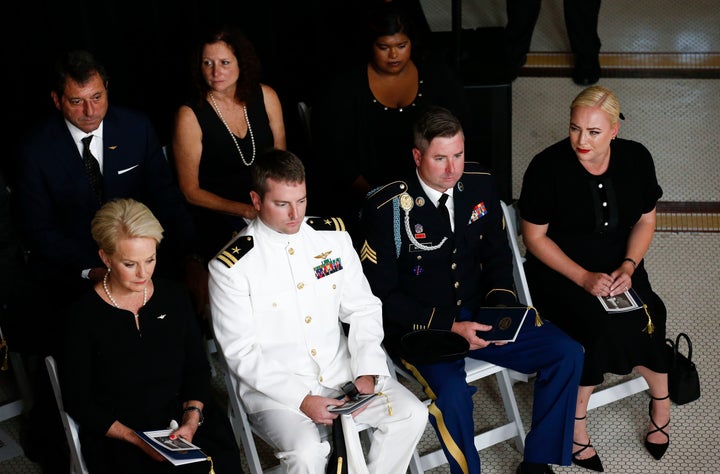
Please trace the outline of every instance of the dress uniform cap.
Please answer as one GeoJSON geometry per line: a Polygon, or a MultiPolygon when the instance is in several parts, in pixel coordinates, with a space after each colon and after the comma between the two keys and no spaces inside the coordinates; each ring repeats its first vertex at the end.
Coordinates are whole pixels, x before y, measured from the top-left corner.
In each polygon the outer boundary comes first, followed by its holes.
{"type": "Polygon", "coordinates": [[[402,336],[400,343],[401,345],[401,356],[406,360],[412,363],[419,364],[425,364],[446,361],[451,361],[461,359],[467,356],[469,349],[469,343],[465,338],[458,334],[449,330],[426,329],[422,330],[413,331],[402,336]]]}

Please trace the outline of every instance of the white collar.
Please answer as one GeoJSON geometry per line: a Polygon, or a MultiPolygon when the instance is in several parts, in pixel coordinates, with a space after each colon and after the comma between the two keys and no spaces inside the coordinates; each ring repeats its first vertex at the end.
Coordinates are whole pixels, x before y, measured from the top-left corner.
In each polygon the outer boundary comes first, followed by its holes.
{"type": "MultiPolygon", "coordinates": [[[[427,196],[436,207],[439,200],[443,193],[436,190],[427,185],[420,176],[416,168],[416,174],[421,187],[427,196]]],[[[444,194],[448,194],[451,199],[453,196],[454,188],[448,188],[444,194]]],[[[454,207],[453,202],[450,198],[446,205],[449,209],[451,205],[453,209],[454,207]]]]}

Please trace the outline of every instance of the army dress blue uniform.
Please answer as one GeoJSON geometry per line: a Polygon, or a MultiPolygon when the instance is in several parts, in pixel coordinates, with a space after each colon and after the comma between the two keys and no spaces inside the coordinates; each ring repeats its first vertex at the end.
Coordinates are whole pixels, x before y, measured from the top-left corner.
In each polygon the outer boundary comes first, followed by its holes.
{"type": "MultiPolygon", "coordinates": [[[[512,274],[512,256],[505,231],[503,215],[492,175],[476,163],[466,162],[464,173],[452,190],[454,233],[448,229],[435,203],[421,185],[417,174],[403,181],[395,181],[368,194],[362,214],[362,224],[365,240],[360,252],[363,268],[373,291],[382,300],[386,348],[395,358],[400,356],[400,336],[414,330],[431,329],[450,329],[453,323],[481,306],[518,305],[512,274]]],[[[524,460],[533,463],[570,465],[575,407],[579,379],[582,368],[582,348],[550,322],[538,324],[534,318],[527,318],[517,340],[505,345],[493,345],[470,352],[469,356],[525,373],[537,373],[534,395],[532,426],[526,438],[524,460]]],[[[402,364],[420,375],[419,379],[432,399],[430,417],[453,473],[480,473],[480,459],[474,446],[473,407],[472,396],[476,389],[465,382],[464,360],[413,365],[404,360],[402,364]]]]}

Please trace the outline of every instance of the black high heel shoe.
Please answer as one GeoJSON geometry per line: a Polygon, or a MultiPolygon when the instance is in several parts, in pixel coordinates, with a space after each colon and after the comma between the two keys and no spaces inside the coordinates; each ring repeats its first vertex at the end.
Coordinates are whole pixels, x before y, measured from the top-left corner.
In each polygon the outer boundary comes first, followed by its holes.
{"type": "MultiPolygon", "coordinates": [[[[604,472],[604,468],[597,452],[592,457],[584,459],[579,459],[575,457],[588,448],[594,448],[590,442],[586,444],[579,443],[573,440],[573,444],[582,447],[579,450],[572,453],[572,463],[580,467],[598,472],[604,472]]],[[[579,418],[575,418],[576,421],[580,421],[586,419],[586,415],[579,418]]]]}
{"type": "Polygon", "coordinates": [[[648,451],[656,460],[660,460],[668,449],[669,443],[669,434],[664,430],[669,426],[670,420],[660,428],[653,419],[653,401],[658,400],[658,401],[668,399],[669,395],[659,398],[653,397],[652,394],[649,406],[649,414],[650,420],[655,429],[647,432],[644,445],[648,451]],[[667,442],[663,443],[653,443],[648,441],[648,436],[655,432],[659,432],[667,437],[667,442]]]}

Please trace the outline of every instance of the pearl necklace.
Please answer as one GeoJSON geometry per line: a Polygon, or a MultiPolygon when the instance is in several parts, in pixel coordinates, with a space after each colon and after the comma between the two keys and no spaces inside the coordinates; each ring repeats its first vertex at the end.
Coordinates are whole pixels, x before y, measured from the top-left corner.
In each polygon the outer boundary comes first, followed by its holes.
{"type": "Polygon", "coordinates": [[[211,91],[209,95],[215,110],[217,112],[218,116],[228,131],[236,147],[243,162],[247,166],[252,165],[255,159],[256,150],[253,132],[249,121],[246,104],[243,104],[243,110],[248,129],[248,133],[250,137],[252,148],[252,157],[249,163],[247,162],[234,134],[224,119],[216,102],[213,94],[211,91]]]}
{"type": "MultiPolygon", "coordinates": [[[[107,282],[109,273],[109,270],[105,275],[103,279],[103,287],[106,294],[111,302],[116,308],[120,308],[120,307],[110,292],[107,282]]],[[[147,286],[143,288],[143,303],[141,307],[146,305],[147,299],[147,286]]],[[[139,315],[136,313],[133,314],[137,317],[139,315]]]]}

